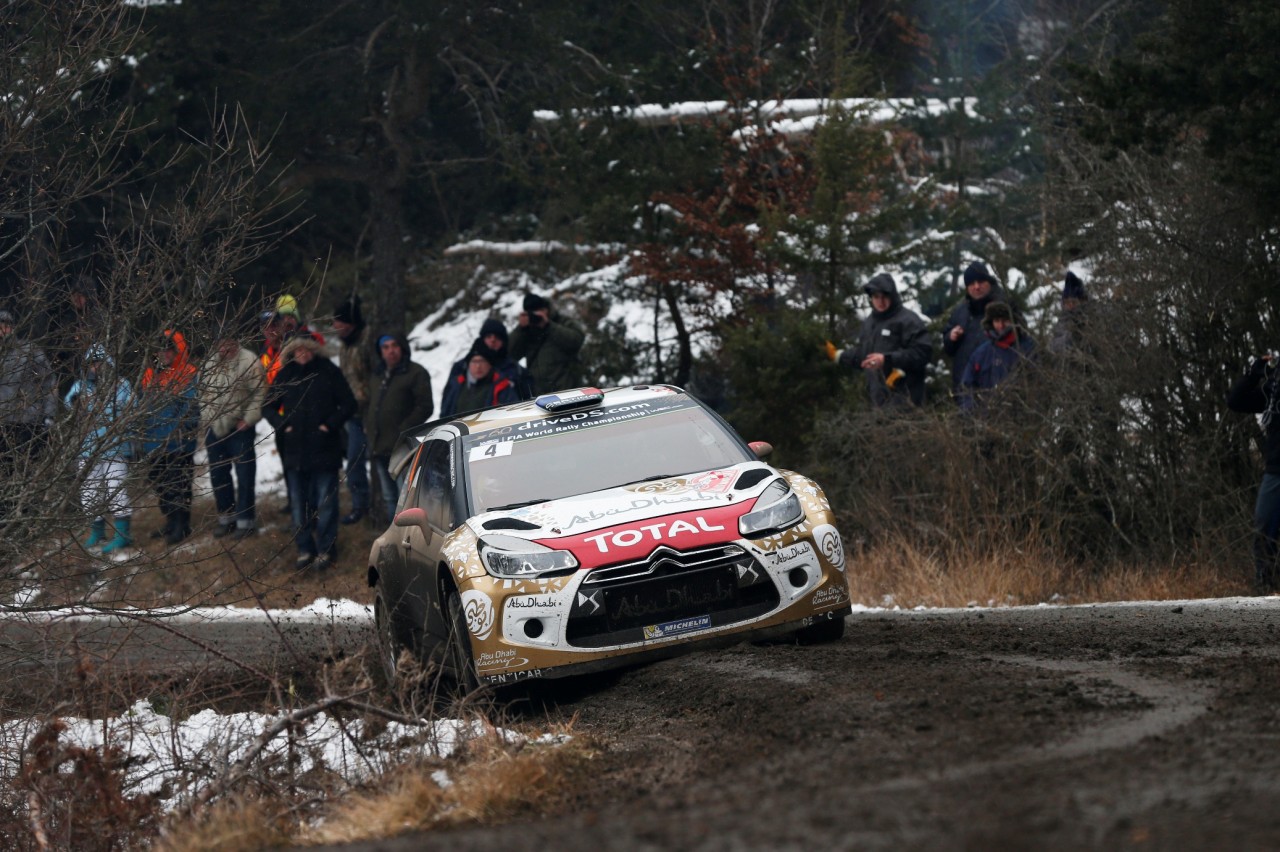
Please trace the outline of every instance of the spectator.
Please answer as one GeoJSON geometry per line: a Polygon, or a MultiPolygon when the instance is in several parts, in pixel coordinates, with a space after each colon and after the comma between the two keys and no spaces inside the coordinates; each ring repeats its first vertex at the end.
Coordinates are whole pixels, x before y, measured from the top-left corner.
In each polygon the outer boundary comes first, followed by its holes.
{"type": "MultiPolygon", "coordinates": [[[[519,400],[534,397],[531,375],[526,369],[511,359],[508,353],[508,336],[505,326],[498,320],[490,318],[483,322],[476,344],[482,344],[495,356],[487,359],[493,364],[496,379],[506,379],[519,400]]],[[[468,381],[468,365],[475,348],[474,343],[467,355],[453,363],[443,391],[439,416],[446,417],[467,409],[458,406],[455,398],[468,381]]]]}
{"type": "Polygon", "coordinates": [[[983,263],[974,262],[962,273],[966,291],[965,300],[953,309],[943,330],[943,348],[946,355],[952,359],[952,383],[953,393],[959,396],[964,372],[974,352],[986,339],[983,327],[985,308],[994,301],[1008,304],[1007,296],[983,263]]]}
{"type": "Polygon", "coordinates": [[[557,314],[553,316],[550,301],[536,294],[526,292],[523,302],[523,311],[518,318],[518,328],[511,334],[509,355],[513,359],[524,359],[532,379],[534,395],[578,386],[582,383],[578,370],[578,354],[584,342],[584,333],[564,323],[557,314]]]}
{"type": "MultiPolygon", "coordinates": [[[[56,381],[48,361],[39,347],[19,337],[14,330],[14,318],[8,311],[0,310],[0,489],[25,479],[26,461],[38,455],[45,442],[47,430],[57,412],[56,381]]],[[[14,495],[6,491],[0,498],[0,520],[8,516],[10,499],[14,495]]]]}
{"type": "Polygon", "coordinates": [[[261,354],[261,362],[265,370],[268,384],[273,382],[276,374],[281,367],[280,356],[284,347],[295,337],[301,335],[309,336],[322,346],[326,344],[325,337],[314,331],[304,322],[299,313],[296,298],[288,293],[278,297],[274,309],[260,314],[264,340],[261,354]]]}
{"type": "Polygon", "coordinates": [[[265,372],[257,357],[239,344],[232,329],[228,326],[219,335],[214,350],[206,360],[200,373],[199,392],[201,417],[209,466],[209,473],[217,514],[217,525],[213,535],[219,538],[233,533],[237,539],[247,537],[256,533],[256,425],[261,418],[266,389],[265,372]]]}
{"type": "Polygon", "coordinates": [[[841,351],[828,344],[828,353],[841,365],[862,370],[866,379],[871,401],[874,407],[916,405],[922,405],[925,397],[925,370],[932,356],[932,344],[924,321],[915,313],[904,307],[892,276],[882,272],[866,283],[863,289],[870,299],[872,311],[863,321],[858,341],[854,347],[841,351]]]}
{"type": "Polygon", "coordinates": [[[520,399],[513,384],[509,379],[498,374],[497,367],[497,354],[481,339],[477,339],[470,351],[466,363],[466,372],[461,385],[449,401],[451,409],[447,411],[442,408],[440,416],[444,417],[463,412],[483,409],[516,402],[520,399]]]}
{"type": "Polygon", "coordinates": [[[1280,590],[1280,569],[1277,565],[1277,538],[1280,533],[1280,369],[1275,354],[1268,354],[1253,359],[1242,377],[1235,382],[1229,392],[1227,400],[1229,409],[1237,412],[1259,414],[1264,434],[1264,471],[1255,503],[1254,518],[1255,535],[1253,544],[1254,564],[1254,590],[1259,595],[1270,594],[1280,590]]]}
{"type": "Polygon", "coordinates": [[[353,393],[358,408],[346,424],[346,449],[347,485],[351,500],[351,511],[340,519],[343,525],[355,524],[367,515],[370,505],[370,486],[368,468],[368,445],[363,423],[368,410],[371,353],[363,341],[365,325],[361,310],[361,299],[356,293],[335,307],[333,325],[340,342],[339,363],[342,373],[353,393]]]}
{"type": "Polygon", "coordinates": [[[339,475],[344,447],[341,429],[356,409],[355,398],[339,368],[321,354],[322,348],[310,335],[301,335],[288,342],[281,354],[282,367],[269,391],[264,413],[281,439],[282,461],[289,493],[295,544],[297,549],[296,568],[321,571],[331,566],[337,557],[339,475]]]}
{"type": "Polygon", "coordinates": [[[189,352],[184,336],[178,331],[167,329],[162,334],[154,365],[145,370],[140,384],[139,395],[145,414],[143,445],[148,480],[154,490],[165,521],[164,526],[151,534],[152,538],[164,538],[168,544],[177,544],[191,535],[190,518],[195,450],[200,418],[196,384],[197,370],[189,361],[189,352]]]}
{"type": "Polygon", "coordinates": [[[84,353],[81,377],[73,382],[63,402],[72,411],[74,424],[83,431],[79,462],[82,480],[81,501],[86,511],[94,515],[90,534],[83,543],[86,549],[100,549],[104,555],[118,555],[132,544],[131,529],[131,507],[125,485],[128,461],[131,455],[131,443],[128,439],[126,417],[132,402],[132,390],[129,382],[118,374],[115,364],[102,344],[94,343],[84,353]],[[113,535],[106,541],[106,515],[111,517],[113,535]]]}
{"type": "Polygon", "coordinates": [[[434,411],[429,373],[424,368],[410,360],[407,340],[401,335],[383,335],[376,340],[380,360],[375,364],[369,387],[369,409],[365,419],[365,426],[373,469],[378,479],[386,514],[393,514],[399,498],[398,486],[389,471],[390,458],[403,431],[428,421],[434,411]]]}
{"type": "Polygon", "coordinates": [[[1061,313],[1050,338],[1049,351],[1055,355],[1062,356],[1079,349],[1084,341],[1084,328],[1088,320],[1088,296],[1082,281],[1073,272],[1068,271],[1065,276],[1061,299],[1061,313]]]}
{"type": "Polygon", "coordinates": [[[1002,302],[993,302],[986,307],[982,324],[987,340],[975,350],[964,370],[961,381],[961,407],[970,413],[987,407],[986,395],[1009,379],[1022,362],[1030,358],[1034,350],[1034,342],[1027,332],[1016,323],[1009,305],[1002,302]]]}

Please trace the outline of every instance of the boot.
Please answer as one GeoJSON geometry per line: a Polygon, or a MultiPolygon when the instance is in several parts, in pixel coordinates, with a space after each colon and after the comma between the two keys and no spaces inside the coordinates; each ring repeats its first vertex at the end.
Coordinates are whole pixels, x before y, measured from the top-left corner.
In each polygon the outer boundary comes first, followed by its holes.
{"type": "Polygon", "coordinates": [[[83,542],[83,547],[87,550],[93,550],[101,547],[105,539],[105,520],[102,518],[97,518],[92,522],[90,534],[83,542]]]}
{"type": "Polygon", "coordinates": [[[114,537],[102,547],[103,556],[125,549],[133,543],[130,533],[131,517],[113,518],[114,537]]]}
{"type": "Polygon", "coordinates": [[[170,545],[176,545],[191,535],[190,518],[190,511],[181,509],[174,512],[172,525],[166,535],[166,543],[170,545]]]}

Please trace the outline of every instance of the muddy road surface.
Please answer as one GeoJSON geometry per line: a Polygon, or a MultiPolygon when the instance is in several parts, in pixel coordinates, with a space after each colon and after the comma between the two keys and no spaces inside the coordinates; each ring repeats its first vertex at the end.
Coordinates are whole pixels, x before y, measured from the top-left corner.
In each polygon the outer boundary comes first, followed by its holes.
{"type": "Polygon", "coordinates": [[[601,745],[595,784],[579,792],[562,814],[527,822],[343,847],[362,850],[459,849],[1075,849],[1080,848],[1275,849],[1280,841],[1280,597],[1223,601],[992,610],[856,613],[843,640],[827,646],[747,645],[674,659],[549,692],[539,712],[564,720],[577,714],[576,731],[601,745]]]}

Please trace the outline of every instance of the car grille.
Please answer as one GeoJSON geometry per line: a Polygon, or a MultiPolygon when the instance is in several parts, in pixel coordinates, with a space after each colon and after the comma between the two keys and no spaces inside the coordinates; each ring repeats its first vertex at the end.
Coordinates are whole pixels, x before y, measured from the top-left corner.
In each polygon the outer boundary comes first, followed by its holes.
{"type": "Polygon", "coordinates": [[[748,553],[736,545],[725,545],[683,552],[660,546],[646,560],[596,568],[588,573],[578,591],[567,624],[567,642],[576,647],[602,647],[646,640],[646,628],[695,618],[698,628],[724,626],[767,613],[776,607],[780,599],[776,586],[761,565],[748,553]]]}

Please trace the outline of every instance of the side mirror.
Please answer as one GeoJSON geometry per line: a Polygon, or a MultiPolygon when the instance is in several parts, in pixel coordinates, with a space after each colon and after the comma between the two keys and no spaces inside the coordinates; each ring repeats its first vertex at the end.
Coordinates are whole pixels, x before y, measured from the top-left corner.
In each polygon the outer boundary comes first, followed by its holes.
{"type": "Polygon", "coordinates": [[[770,443],[763,441],[753,441],[748,444],[749,450],[750,448],[757,458],[762,459],[766,457],[772,453],[773,447],[770,443]]]}
{"type": "Polygon", "coordinates": [[[419,528],[427,541],[431,541],[432,533],[425,510],[420,507],[406,508],[395,516],[392,522],[394,526],[402,528],[413,527],[419,528]]]}

